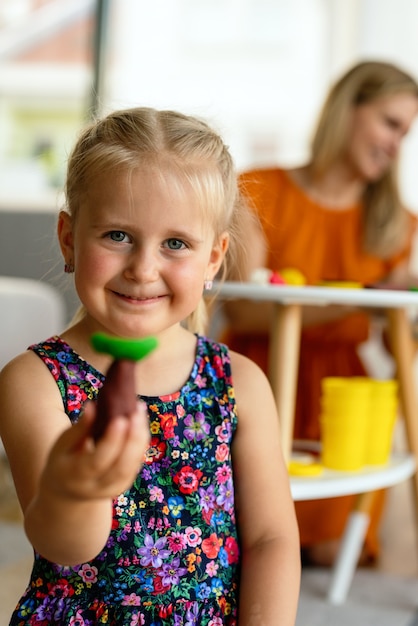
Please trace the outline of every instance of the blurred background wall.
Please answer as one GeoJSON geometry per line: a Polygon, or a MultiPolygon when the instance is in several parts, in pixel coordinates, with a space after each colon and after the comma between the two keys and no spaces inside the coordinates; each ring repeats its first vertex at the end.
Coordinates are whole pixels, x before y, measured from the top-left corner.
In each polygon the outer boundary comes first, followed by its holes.
{"type": "MultiPolygon", "coordinates": [[[[239,169],[256,165],[299,164],[307,158],[311,131],[329,83],[356,61],[370,58],[394,61],[418,77],[418,1],[412,0],[167,0],[0,0],[0,259],[0,274],[40,278],[64,287],[70,316],[76,305],[73,289],[62,277],[62,264],[54,237],[56,214],[61,205],[67,155],[81,127],[93,114],[127,106],[146,105],[164,108],[175,108],[207,118],[227,139],[239,169]]],[[[418,180],[415,171],[418,160],[418,128],[416,124],[405,142],[401,162],[402,192],[409,207],[418,214],[418,180]]]]}

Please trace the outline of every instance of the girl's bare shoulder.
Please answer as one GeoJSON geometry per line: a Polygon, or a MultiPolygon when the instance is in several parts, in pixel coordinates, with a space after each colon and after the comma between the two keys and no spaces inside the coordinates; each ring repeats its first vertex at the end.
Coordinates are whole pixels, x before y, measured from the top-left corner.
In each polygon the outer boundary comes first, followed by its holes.
{"type": "Polygon", "coordinates": [[[242,419],[248,413],[252,412],[255,406],[264,407],[266,415],[271,415],[273,419],[277,419],[276,406],[272,390],[268,379],[266,375],[259,366],[247,357],[234,351],[230,351],[232,378],[239,415],[242,419]]]}
{"type": "Polygon", "coordinates": [[[7,386],[11,384],[19,386],[22,385],[31,385],[34,379],[36,379],[43,374],[49,372],[39,357],[31,350],[28,350],[16,356],[3,367],[0,372],[0,388],[7,388],[7,386]]]}
{"type": "Polygon", "coordinates": [[[29,350],[17,356],[4,366],[0,373],[0,435],[6,439],[11,438],[20,431],[24,430],[28,425],[35,422],[40,425],[48,426],[49,415],[59,413],[65,416],[61,396],[57,385],[53,377],[44,363],[33,351],[29,350]]]}
{"type": "Polygon", "coordinates": [[[253,378],[266,378],[266,376],[259,366],[256,363],[246,356],[229,349],[229,353],[231,361],[231,367],[235,384],[243,379],[249,377],[250,381],[253,378]]]}

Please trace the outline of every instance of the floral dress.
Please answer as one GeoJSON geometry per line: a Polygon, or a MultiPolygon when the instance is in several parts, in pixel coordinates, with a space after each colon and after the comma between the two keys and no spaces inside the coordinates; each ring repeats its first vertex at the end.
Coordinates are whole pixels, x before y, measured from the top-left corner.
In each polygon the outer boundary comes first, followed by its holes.
{"type": "MultiPolygon", "coordinates": [[[[116,498],[113,504],[113,524],[107,543],[101,552],[91,561],[70,567],[51,562],[36,553],[29,586],[15,609],[9,626],[62,624],[76,626],[103,624],[122,626],[216,626],[237,624],[237,589],[239,574],[239,547],[235,518],[231,444],[237,421],[228,350],[225,346],[198,335],[196,357],[189,379],[180,391],[168,396],[144,398],[148,406],[152,440],[143,466],[131,488],[116,498]]],[[[95,399],[105,377],[85,361],[58,337],[53,337],[31,348],[46,364],[57,383],[70,421],[76,422],[86,400],[95,399]]]]}

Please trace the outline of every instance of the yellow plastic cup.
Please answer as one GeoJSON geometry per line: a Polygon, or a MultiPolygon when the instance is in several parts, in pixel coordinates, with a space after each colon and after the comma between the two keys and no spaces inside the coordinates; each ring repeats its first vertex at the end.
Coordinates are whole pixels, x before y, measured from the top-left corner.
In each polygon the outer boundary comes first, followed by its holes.
{"type": "Polygon", "coordinates": [[[357,470],[366,465],[382,465],[388,462],[392,445],[393,432],[398,410],[397,381],[393,380],[382,381],[364,377],[343,378],[339,377],[331,377],[322,379],[321,418],[322,463],[328,468],[339,470],[357,470]]]}
{"type": "Polygon", "coordinates": [[[326,378],[322,380],[322,386],[321,407],[323,411],[345,412],[364,411],[365,405],[369,402],[371,389],[368,379],[364,378],[326,378]]]}
{"type": "Polygon", "coordinates": [[[364,465],[366,442],[366,437],[368,429],[367,420],[361,419],[353,419],[349,416],[345,419],[341,418],[337,419],[322,417],[320,421],[321,431],[321,440],[322,444],[321,457],[322,464],[326,467],[330,469],[346,471],[353,471],[360,470],[364,465]]]}
{"type": "Polygon", "coordinates": [[[367,438],[369,431],[369,421],[371,393],[370,379],[366,377],[329,377],[322,380],[321,414],[320,421],[322,450],[321,457],[323,465],[330,469],[346,471],[353,471],[360,470],[365,464],[367,438]]]}
{"type": "Polygon", "coordinates": [[[398,412],[397,381],[392,380],[386,381],[373,380],[371,386],[371,403],[369,421],[369,428],[367,438],[367,443],[365,453],[365,465],[383,465],[388,462],[392,448],[393,432],[398,412]]]}
{"type": "Polygon", "coordinates": [[[343,398],[323,398],[320,403],[321,413],[340,414],[350,414],[355,415],[360,412],[364,411],[364,407],[370,403],[369,399],[366,395],[364,398],[355,398],[351,397],[343,398]]]}
{"type": "Polygon", "coordinates": [[[363,397],[370,394],[370,379],[366,377],[324,377],[321,382],[322,398],[340,397],[363,397]]]}

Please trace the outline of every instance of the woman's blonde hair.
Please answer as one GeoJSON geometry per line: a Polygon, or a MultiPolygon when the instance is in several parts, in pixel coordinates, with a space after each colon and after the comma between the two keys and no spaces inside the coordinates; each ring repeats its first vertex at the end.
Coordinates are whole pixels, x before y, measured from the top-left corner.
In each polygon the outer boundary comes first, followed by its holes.
{"type": "MultiPolygon", "coordinates": [[[[227,264],[240,265],[240,257],[246,252],[240,247],[242,239],[239,234],[241,212],[246,210],[246,206],[239,193],[236,173],[230,152],[218,134],[205,121],[173,111],[139,107],[114,112],[91,124],[83,130],[69,158],[65,189],[66,209],[73,221],[77,220],[82,198],[95,178],[104,174],[131,173],[140,166],[148,166],[158,173],[163,181],[166,174],[170,173],[170,184],[174,181],[179,187],[193,191],[197,200],[196,205],[213,229],[216,239],[225,231],[229,232],[230,241],[226,258],[220,273],[221,280],[225,274],[227,264]]],[[[203,298],[197,309],[185,322],[188,328],[195,332],[204,332],[206,321],[206,308],[203,298]]],[[[77,312],[73,322],[84,314],[82,309],[77,312]]]]}
{"type": "MultiPolygon", "coordinates": [[[[365,61],[354,66],[336,82],[330,91],[321,111],[312,142],[310,169],[313,177],[321,177],[335,160],[341,157],[346,149],[349,138],[351,115],[354,107],[388,96],[404,93],[408,93],[418,98],[418,84],[410,75],[390,63],[371,61],[365,61]]],[[[401,202],[398,185],[397,168],[398,164],[396,160],[380,180],[368,184],[364,194],[364,246],[367,251],[384,258],[398,251],[406,241],[408,223],[407,214],[401,202]]]]}

